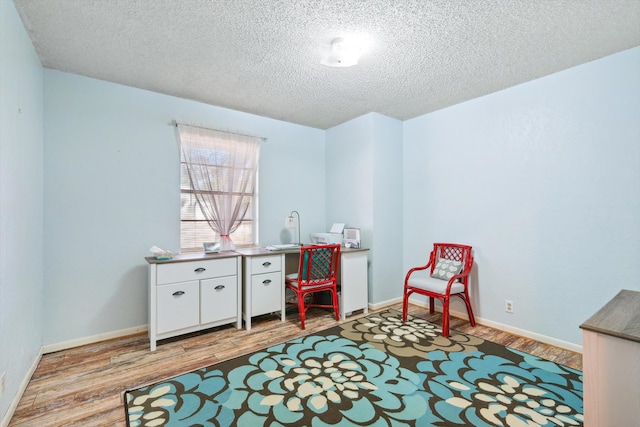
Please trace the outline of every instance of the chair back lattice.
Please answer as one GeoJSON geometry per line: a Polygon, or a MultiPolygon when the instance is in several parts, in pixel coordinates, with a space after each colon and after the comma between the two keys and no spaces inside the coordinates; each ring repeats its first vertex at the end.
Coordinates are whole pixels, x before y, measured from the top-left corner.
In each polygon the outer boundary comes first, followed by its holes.
{"type": "Polygon", "coordinates": [[[336,280],[338,268],[338,261],[340,257],[340,245],[335,244],[333,245],[323,245],[305,246],[301,248],[300,264],[299,269],[299,280],[301,285],[316,285],[328,283],[336,280]]]}
{"type": "Polygon", "coordinates": [[[464,267],[462,271],[466,271],[471,268],[473,261],[473,257],[471,253],[472,247],[470,246],[457,244],[443,243],[434,243],[434,249],[432,252],[431,269],[432,271],[439,259],[444,259],[463,262],[464,267]]]}

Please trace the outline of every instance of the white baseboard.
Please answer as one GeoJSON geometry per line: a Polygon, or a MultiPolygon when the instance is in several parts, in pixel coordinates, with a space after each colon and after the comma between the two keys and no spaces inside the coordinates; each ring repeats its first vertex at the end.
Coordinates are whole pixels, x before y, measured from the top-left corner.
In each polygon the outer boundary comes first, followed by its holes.
{"type": "Polygon", "coordinates": [[[368,303],[369,309],[375,310],[383,308],[394,304],[401,303],[402,301],[402,297],[398,297],[393,299],[378,303],[368,303]]]}
{"type": "MultiPolygon", "coordinates": [[[[569,342],[550,337],[508,325],[475,316],[476,323],[496,329],[522,336],[528,338],[547,344],[575,352],[582,353],[582,346],[569,342]]],[[[423,307],[428,310],[429,305],[427,300],[414,299],[410,298],[409,300],[411,304],[423,307]]],[[[455,317],[466,319],[468,320],[468,313],[455,310],[450,310],[450,314],[455,317]]],[[[441,307],[436,303],[436,311],[441,311],[441,307]]]]}
{"type": "Polygon", "coordinates": [[[141,326],[124,329],[82,338],[67,341],[59,343],[46,345],[42,347],[42,353],[45,354],[77,347],[84,345],[91,344],[112,339],[136,334],[142,332],[148,331],[148,325],[141,325],[141,326]]]}
{"type": "MultiPolygon", "coordinates": [[[[500,323],[476,317],[476,322],[483,325],[533,339],[537,341],[582,354],[583,347],[580,345],[539,334],[500,323]]],[[[466,318],[466,313],[460,312],[456,312],[454,316],[466,318]]]]}
{"type": "Polygon", "coordinates": [[[23,379],[7,411],[2,419],[0,423],[0,427],[7,427],[30,381],[42,357],[43,353],[42,348],[41,348],[27,373],[23,379]]]}
{"type": "Polygon", "coordinates": [[[17,392],[13,399],[11,404],[0,423],[0,427],[7,427],[38,365],[43,355],[54,352],[64,350],[111,339],[127,336],[149,330],[147,325],[140,326],[96,335],[44,346],[41,347],[31,367],[23,379],[17,392]]]}
{"type": "MultiPolygon", "coordinates": [[[[483,325],[525,337],[571,351],[582,353],[582,346],[576,344],[515,327],[476,316],[476,322],[483,325]]],[[[138,333],[148,331],[148,325],[142,325],[140,326],[116,331],[44,346],[42,347],[41,354],[45,354],[111,339],[131,335],[138,333]]],[[[402,296],[378,303],[368,303],[369,309],[376,310],[402,302],[402,296]]],[[[422,300],[409,298],[410,303],[428,309],[428,302],[422,300]]],[[[450,310],[451,315],[459,318],[468,319],[467,313],[455,310],[450,310]]],[[[440,305],[436,304],[436,310],[441,311],[440,305]]]]}
{"type": "MultiPolygon", "coordinates": [[[[476,323],[486,326],[532,339],[544,343],[575,352],[582,353],[582,346],[569,342],[550,337],[497,322],[482,318],[476,316],[476,323]]],[[[393,299],[378,303],[369,303],[369,309],[376,310],[388,306],[402,302],[402,297],[398,297],[393,299]]],[[[410,298],[409,303],[428,309],[428,301],[419,299],[410,298]]],[[[455,317],[469,320],[467,313],[451,309],[450,314],[455,317]]],[[[436,311],[441,311],[441,306],[436,304],[436,311]]]]}

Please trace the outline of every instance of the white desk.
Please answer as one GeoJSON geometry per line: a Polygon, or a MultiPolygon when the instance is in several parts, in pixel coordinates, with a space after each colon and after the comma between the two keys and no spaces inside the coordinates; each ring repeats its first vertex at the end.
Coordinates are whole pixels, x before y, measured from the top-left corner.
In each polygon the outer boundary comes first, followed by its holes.
{"type": "MultiPolygon", "coordinates": [[[[284,278],[286,274],[297,272],[300,252],[298,248],[274,251],[270,251],[263,248],[249,248],[247,249],[236,249],[237,253],[243,256],[243,303],[243,317],[247,331],[251,329],[251,318],[258,315],[280,311],[284,322],[286,308],[284,278]],[[273,274],[277,274],[280,278],[278,290],[272,286],[274,278],[273,274]],[[264,274],[273,275],[268,277],[264,274]]],[[[343,320],[354,311],[362,309],[364,313],[368,313],[368,266],[367,255],[368,249],[361,248],[357,249],[342,247],[339,267],[339,302],[340,316],[343,320]]]]}

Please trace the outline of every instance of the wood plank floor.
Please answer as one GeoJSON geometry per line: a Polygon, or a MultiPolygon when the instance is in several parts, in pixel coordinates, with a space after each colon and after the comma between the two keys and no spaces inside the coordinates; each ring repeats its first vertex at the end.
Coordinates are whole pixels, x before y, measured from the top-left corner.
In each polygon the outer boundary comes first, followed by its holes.
{"type": "MultiPolygon", "coordinates": [[[[309,311],[306,332],[300,329],[296,310],[288,312],[286,322],[280,322],[279,315],[270,315],[254,318],[251,331],[238,330],[233,326],[218,327],[208,331],[162,341],[155,352],[150,352],[147,334],[143,333],[44,355],[41,360],[10,422],[8,427],[47,426],[126,426],[122,394],[126,389],[132,389],[291,339],[336,325],[331,312],[323,310],[309,311]]],[[[569,351],[481,325],[472,328],[466,320],[451,318],[451,328],[581,370],[582,366],[581,354],[569,351]]],[[[429,314],[426,308],[410,305],[410,314],[440,324],[440,313],[429,314]]],[[[352,320],[363,314],[359,313],[340,322],[352,320]]],[[[397,304],[388,308],[401,309],[401,304],[397,304]]]]}

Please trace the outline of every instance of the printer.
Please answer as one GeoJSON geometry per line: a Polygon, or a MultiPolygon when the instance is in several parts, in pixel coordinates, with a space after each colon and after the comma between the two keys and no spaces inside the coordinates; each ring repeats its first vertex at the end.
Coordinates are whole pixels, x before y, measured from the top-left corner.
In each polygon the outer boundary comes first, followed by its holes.
{"type": "Polygon", "coordinates": [[[309,236],[312,244],[342,244],[343,238],[344,223],[334,223],[331,228],[329,232],[324,232],[310,233],[309,236]]]}

